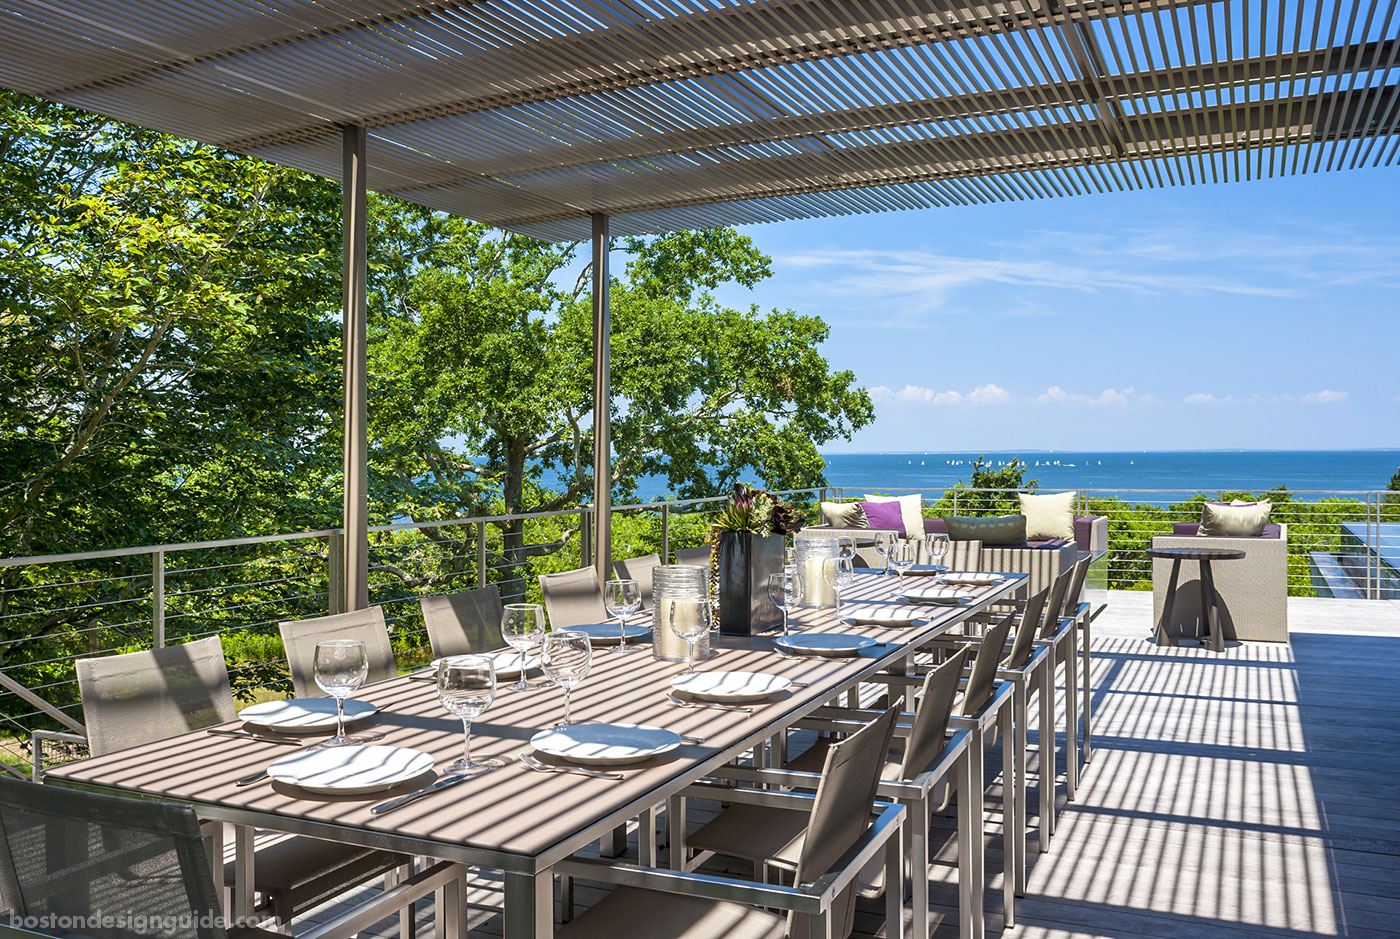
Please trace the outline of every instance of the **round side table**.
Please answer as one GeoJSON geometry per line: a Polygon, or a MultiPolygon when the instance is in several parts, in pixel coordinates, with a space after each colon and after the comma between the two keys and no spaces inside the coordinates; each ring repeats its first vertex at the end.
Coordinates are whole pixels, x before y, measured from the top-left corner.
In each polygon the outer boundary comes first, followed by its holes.
{"type": "Polygon", "coordinates": [[[1162,616],[1155,629],[1156,641],[1159,646],[1177,646],[1179,637],[1172,635],[1170,629],[1175,596],[1179,579],[1181,561],[1186,560],[1198,562],[1200,573],[1201,607],[1200,631],[1196,636],[1204,646],[1218,652],[1224,652],[1224,636],[1219,624],[1218,607],[1219,598],[1215,588],[1211,566],[1213,562],[1244,559],[1246,555],[1243,550],[1216,548],[1149,548],[1146,553],[1148,557],[1172,561],[1170,580],[1164,600],[1162,616]]]}

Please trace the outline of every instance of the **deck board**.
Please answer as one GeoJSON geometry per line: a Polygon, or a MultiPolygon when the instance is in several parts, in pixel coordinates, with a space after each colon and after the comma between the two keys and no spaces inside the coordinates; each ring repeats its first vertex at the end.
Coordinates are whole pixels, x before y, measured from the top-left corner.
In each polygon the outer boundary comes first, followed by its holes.
{"type": "MultiPolygon", "coordinates": [[[[1375,939],[1400,935],[1400,681],[1400,601],[1290,600],[1291,643],[1235,645],[1220,655],[1188,646],[1158,650],[1149,639],[1151,593],[1115,593],[1093,630],[1094,759],[1082,776],[1076,802],[1066,803],[1062,778],[1056,795],[1063,812],[1049,854],[1036,853],[1033,816],[1027,895],[1018,902],[1016,928],[1000,935],[1029,939],[1300,939],[1322,935],[1375,939]]],[[[956,875],[951,816],[935,818],[932,905],[938,938],[956,936],[956,875]]],[[[1000,930],[999,754],[988,753],[988,935],[1000,930]]],[[[500,935],[500,881],[485,873],[472,882],[472,935],[500,935]]],[[[873,906],[858,915],[856,937],[884,937],[884,921],[873,906]]],[[[1038,765],[1032,754],[1030,806],[1037,806],[1038,765]]],[[[581,905],[600,895],[595,889],[579,887],[581,905]]],[[[692,824],[702,824],[707,812],[692,812],[692,824]]],[[[391,923],[374,934],[395,935],[391,923]]]]}

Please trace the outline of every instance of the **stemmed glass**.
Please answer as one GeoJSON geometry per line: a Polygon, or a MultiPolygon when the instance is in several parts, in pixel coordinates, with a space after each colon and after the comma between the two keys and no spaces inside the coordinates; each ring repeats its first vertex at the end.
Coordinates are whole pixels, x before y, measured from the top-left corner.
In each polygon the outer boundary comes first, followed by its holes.
{"type": "Polygon", "coordinates": [[[508,604],[503,607],[501,633],[506,642],[519,653],[519,680],[508,686],[512,691],[523,692],[537,687],[526,679],[526,658],[528,649],[538,643],[544,634],[544,612],[542,606],[537,604],[508,604]]]}
{"type": "Polygon", "coordinates": [[[632,579],[607,580],[604,590],[605,608],[610,616],[615,616],[619,619],[620,627],[619,645],[614,650],[620,653],[637,652],[639,647],[626,645],[626,621],[628,616],[639,611],[641,607],[640,587],[637,581],[632,579]]]}
{"type": "Polygon", "coordinates": [[[591,643],[587,634],[577,630],[555,630],[545,634],[542,649],[542,662],[546,675],[564,690],[564,717],[555,727],[571,725],[570,710],[570,695],[572,688],[586,677],[591,668],[592,652],[591,643]]]}
{"type": "Polygon", "coordinates": [[[941,567],[943,559],[949,549],[949,540],[947,536],[942,534],[931,534],[926,537],[926,549],[932,564],[936,567],[941,567]]]}
{"type": "Polygon", "coordinates": [[[896,536],[891,532],[878,532],[875,537],[875,550],[882,559],[883,563],[883,576],[888,576],[891,569],[891,551],[897,543],[896,536]]]}
{"type": "Polygon", "coordinates": [[[481,654],[444,657],[439,661],[436,676],[436,683],[439,699],[444,709],[462,719],[464,738],[464,756],[447,767],[447,773],[476,773],[485,772],[502,767],[505,761],[495,759],[472,761],[470,739],[472,720],[486,710],[494,700],[496,685],[495,669],[491,659],[481,654]]]}
{"type": "Polygon", "coordinates": [[[695,645],[710,629],[710,606],[707,598],[679,598],[670,601],[670,628],[674,634],[683,639],[687,645],[687,675],[694,675],[695,645]]]}
{"type": "Polygon", "coordinates": [[[801,601],[803,589],[800,576],[793,567],[788,567],[781,573],[769,574],[768,590],[770,600],[783,614],[783,636],[789,635],[788,617],[790,609],[798,605],[801,601]]]}
{"type": "Polygon", "coordinates": [[[360,741],[345,734],[344,715],[344,701],[354,693],[365,681],[368,675],[368,658],[365,643],[359,640],[340,639],[319,641],[315,646],[313,664],[315,681],[322,691],[335,699],[337,708],[337,729],[334,737],[323,742],[322,746],[338,746],[352,744],[360,741]]]}
{"type": "Polygon", "coordinates": [[[907,541],[898,541],[891,547],[889,552],[890,562],[899,574],[901,589],[905,573],[914,566],[917,558],[917,547],[915,542],[907,541]]]}
{"type": "Polygon", "coordinates": [[[824,578],[832,590],[835,597],[837,617],[841,616],[841,593],[854,580],[854,570],[852,558],[844,555],[837,558],[824,560],[823,565],[823,572],[824,578]]]}
{"type": "Polygon", "coordinates": [[[841,559],[850,560],[853,568],[856,544],[853,536],[838,536],[838,554],[841,559]]]}

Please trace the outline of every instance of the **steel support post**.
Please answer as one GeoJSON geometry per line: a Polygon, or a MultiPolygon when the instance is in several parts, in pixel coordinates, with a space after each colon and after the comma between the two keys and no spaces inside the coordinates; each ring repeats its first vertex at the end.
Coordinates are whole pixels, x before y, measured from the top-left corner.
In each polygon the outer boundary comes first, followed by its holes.
{"type": "Polygon", "coordinates": [[[609,269],[609,217],[602,214],[593,214],[592,221],[593,376],[594,466],[593,559],[600,583],[610,578],[611,548],[610,358],[609,269]]]}
{"type": "Polygon", "coordinates": [[[343,129],[344,174],[343,179],[343,366],[344,419],[343,448],[343,566],[344,591],[343,611],[359,610],[368,607],[367,422],[367,324],[366,141],[365,128],[352,126],[343,129]]]}

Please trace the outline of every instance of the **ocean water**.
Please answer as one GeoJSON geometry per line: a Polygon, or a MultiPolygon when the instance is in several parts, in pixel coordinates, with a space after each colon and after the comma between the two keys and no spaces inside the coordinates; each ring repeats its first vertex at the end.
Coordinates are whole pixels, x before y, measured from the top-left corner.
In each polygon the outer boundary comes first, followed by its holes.
{"type": "Polygon", "coordinates": [[[976,452],[858,453],[825,455],[827,476],[832,485],[849,489],[900,488],[942,489],[970,479],[972,464],[980,454],[994,465],[1018,458],[1027,465],[1025,480],[1038,480],[1041,490],[1100,490],[1165,489],[1183,492],[1260,491],[1285,485],[1302,499],[1320,498],[1301,491],[1384,490],[1400,463],[1400,449],[1343,451],[1146,451],[1088,452],[1074,451],[976,452]]]}

